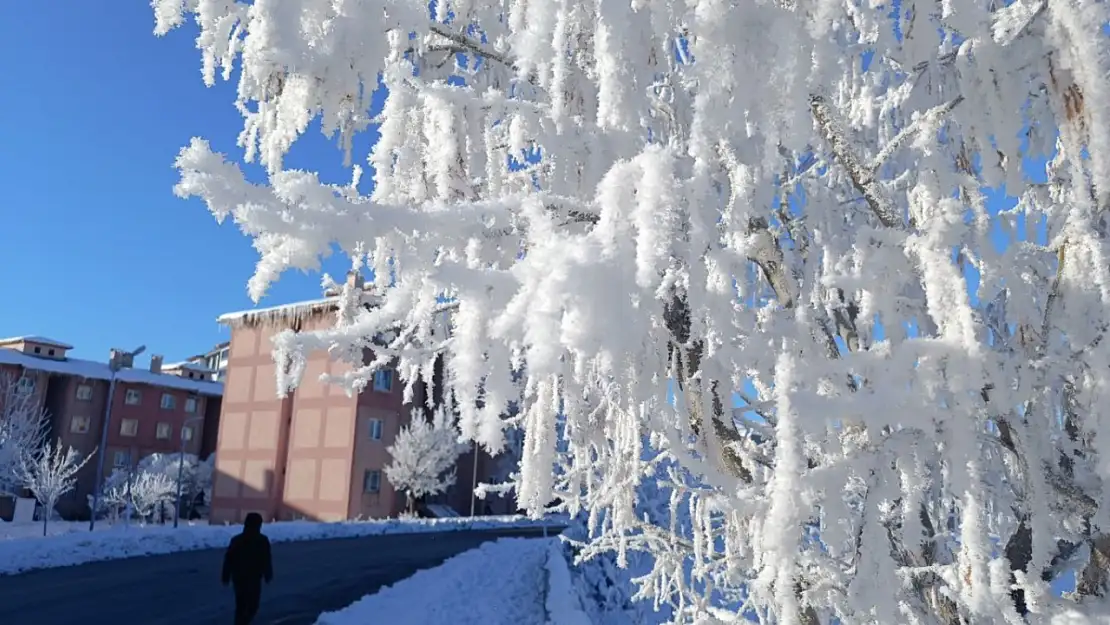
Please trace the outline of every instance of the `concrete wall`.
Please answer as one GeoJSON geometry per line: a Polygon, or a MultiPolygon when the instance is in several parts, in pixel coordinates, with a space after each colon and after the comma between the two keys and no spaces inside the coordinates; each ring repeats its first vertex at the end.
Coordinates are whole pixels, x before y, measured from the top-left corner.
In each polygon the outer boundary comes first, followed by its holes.
{"type": "MultiPolygon", "coordinates": [[[[285,490],[285,518],[305,518],[327,521],[343,520],[348,517],[351,471],[356,425],[356,397],[350,397],[339,387],[321,382],[319,378],[324,374],[340,375],[349,369],[349,365],[331,360],[327,353],[322,351],[309,355],[304,376],[294,395],[292,429],[289,443],[285,490]]],[[[307,324],[304,329],[310,330],[323,325],[321,319],[307,324]]]]}
{"type": "Polygon", "coordinates": [[[221,409],[211,512],[212,523],[239,522],[249,512],[258,511],[267,519],[278,518],[287,441],[292,412],[292,397],[280,398],[276,392],[275,366],[271,355],[270,342],[274,329],[265,327],[244,327],[234,329],[232,334],[227,375],[221,409]]]}

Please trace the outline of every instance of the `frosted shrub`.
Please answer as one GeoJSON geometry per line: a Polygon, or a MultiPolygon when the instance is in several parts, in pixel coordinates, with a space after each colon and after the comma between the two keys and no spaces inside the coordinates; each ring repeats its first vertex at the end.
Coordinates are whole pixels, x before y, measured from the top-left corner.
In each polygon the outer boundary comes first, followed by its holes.
{"type": "Polygon", "coordinates": [[[427,497],[442,493],[456,482],[455,466],[459,456],[467,449],[458,442],[458,433],[452,424],[446,410],[437,409],[431,421],[418,409],[413,409],[410,422],[399,432],[395,441],[387,450],[390,456],[390,462],[385,468],[385,475],[393,487],[407,496],[407,512],[412,512],[416,503],[422,501],[427,497]]]}
{"type": "Polygon", "coordinates": [[[510,427],[525,434],[516,497],[535,514],[557,499],[573,514],[588,513],[591,550],[650,553],[653,570],[639,579],[642,596],[674,606],[674,622],[861,623],[1021,623],[1081,616],[1106,590],[1110,543],[1103,436],[1110,353],[1104,337],[1110,293],[1104,212],[1110,195],[1110,54],[1105,1],[902,2],[669,0],[440,0],[430,8],[424,0],[155,0],[158,34],[196,17],[205,82],[237,76],[244,162],[259,162],[268,174],[263,183],[248,182],[239,164],[196,138],[180,152],[178,195],[200,197],[218,219],[232,218],[261,253],[248,290],[257,300],[284,270],[313,268],[336,245],[374,279],[368,291],[353,280],[342,290],[335,328],[275,338],[281,391],[297,386],[309,351],[324,349],[353,368],[328,380],[357,391],[388,362],[410,386],[441,358],[463,437],[497,453],[510,427]],[[375,124],[381,138],[348,183],[283,167],[283,156],[316,119],[354,160],[352,139],[375,124]],[[1062,600],[1048,590],[1070,570],[1078,570],[1078,594],[1062,600]],[[650,514],[638,506],[645,480],[662,499],[650,514]],[[371,92],[387,93],[380,117],[370,118],[371,92]],[[1001,188],[1018,203],[998,207],[1001,188]]]}

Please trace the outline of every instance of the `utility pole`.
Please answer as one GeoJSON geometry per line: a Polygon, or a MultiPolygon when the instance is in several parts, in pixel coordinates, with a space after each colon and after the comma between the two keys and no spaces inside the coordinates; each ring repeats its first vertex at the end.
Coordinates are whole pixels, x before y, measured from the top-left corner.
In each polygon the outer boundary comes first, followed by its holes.
{"type": "Polygon", "coordinates": [[[119,353],[117,357],[110,358],[109,366],[110,370],[109,389],[102,422],[102,427],[98,452],[96,478],[93,500],[90,518],[89,530],[93,531],[95,527],[95,522],[101,496],[104,477],[104,468],[105,458],[108,452],[107,447],[108,432],[110,426],[112,405],[113,405],[118,372],[123,366],[123,360],[128,359],[132,363],[135,356],[145,351],[145,344],[131,351],[119,353]]]}

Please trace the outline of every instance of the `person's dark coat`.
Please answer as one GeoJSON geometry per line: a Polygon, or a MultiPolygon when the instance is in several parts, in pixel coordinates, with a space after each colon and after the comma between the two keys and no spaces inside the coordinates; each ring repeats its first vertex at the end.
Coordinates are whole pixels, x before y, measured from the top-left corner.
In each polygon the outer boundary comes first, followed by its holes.
{"type": "Polygon", "coordinates": [[[221,580],[224,585],[233,584],[236,602],[235,625],[248,625],[259,610],[262,582],[271,583],[273,576],[270,541],[261,533],[262,517],[256,513],[249,513],[245,519],[243,532],[232,538],[225,554],[221,580]]]}

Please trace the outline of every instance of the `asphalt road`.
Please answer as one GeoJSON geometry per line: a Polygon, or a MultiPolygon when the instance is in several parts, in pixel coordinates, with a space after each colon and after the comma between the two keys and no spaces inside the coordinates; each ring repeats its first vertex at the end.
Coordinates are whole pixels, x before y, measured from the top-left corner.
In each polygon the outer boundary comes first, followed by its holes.
{"type": "MultiPolygon", "coordinates": [[[[147,625],[229,625],[233,618],[232,592],[218,583],[223,550],[204,550],[92,563],[79,566],[33,571],[18,575],[0,577],[0,622],[4,625],[89,625],[112,624],[147,625]]],[[[263,590],[262,607],[255,625],[305,625],[314,623],[318,613],[339,609],[366,595],[490,540],[505,537],[540,537],[543,529],[526,529],[429,533],[278,543],[273,544],[275,580],[263,590]]]]}

